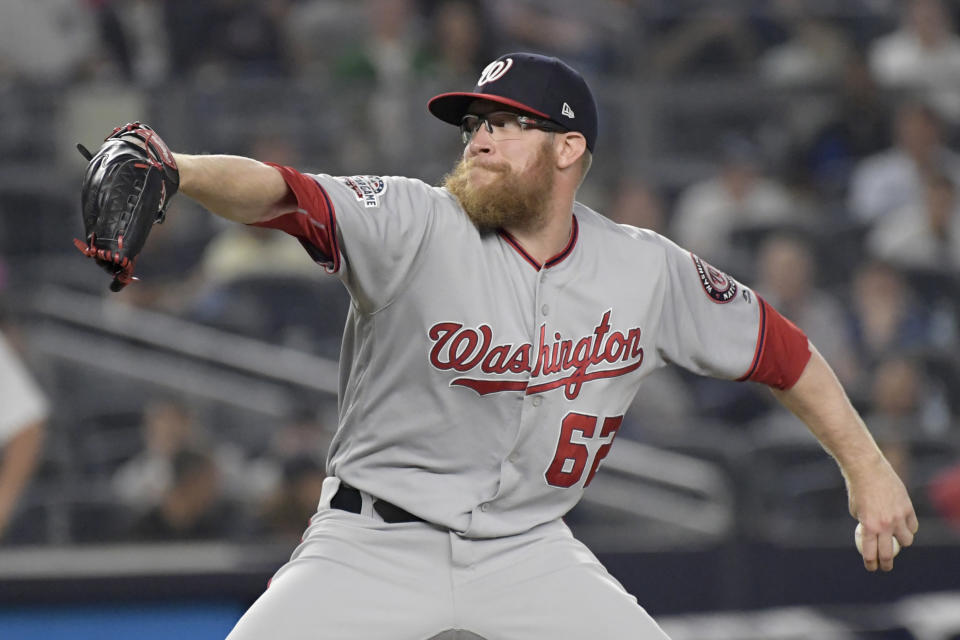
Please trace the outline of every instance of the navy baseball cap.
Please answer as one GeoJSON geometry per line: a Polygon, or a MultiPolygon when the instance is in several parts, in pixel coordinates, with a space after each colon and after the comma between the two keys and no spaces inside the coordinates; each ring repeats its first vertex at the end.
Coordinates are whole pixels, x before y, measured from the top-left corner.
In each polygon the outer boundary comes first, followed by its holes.
{"type": "Polygon", "coordinates": [[[587,149],[593,152],[598,126],[597,106],[589,86],[578,72],[558,58],[529,53],[509,53],[498,58],[486,66],[472,92],[456,92],[437,95],[429,101],[428,108],[432,114],[444,121],[458,126],[473,100],[481,99],[500,103],[551,121],[571,131],[580,132],[585,137],[587,149]]]}

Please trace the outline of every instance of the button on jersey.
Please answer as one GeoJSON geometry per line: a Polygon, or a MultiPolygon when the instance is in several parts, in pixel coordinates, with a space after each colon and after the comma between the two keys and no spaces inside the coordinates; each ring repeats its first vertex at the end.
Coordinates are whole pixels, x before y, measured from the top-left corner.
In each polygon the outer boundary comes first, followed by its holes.
{"type": "Polygon", "coordinates": [[[611,447],[623,417],[643,377],[670,362],[702,374],[735,379],[755,370],[764,337],[760,299],[751,291],[654,232],[616,224],[579,203],[575,205],[570,243],[560,254],[539,266],[508,233],[480,233],[448,192],[407,178],[305,176],[284,170],[311,225],[292,226],[279,220],[266,222],[299,236],[314,258],[327,264],[348,288],[354,301],[346,322],[340,364],[339,427],[329,452],[328,473],[425,519],[474,538],[514,534],[562,516],[575,505],[611,447]]]}

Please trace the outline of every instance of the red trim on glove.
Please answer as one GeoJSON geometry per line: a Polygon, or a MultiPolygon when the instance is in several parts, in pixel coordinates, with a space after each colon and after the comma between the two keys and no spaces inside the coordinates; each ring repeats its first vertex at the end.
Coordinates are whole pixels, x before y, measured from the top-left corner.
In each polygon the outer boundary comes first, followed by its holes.
{"type": "Polygon", "coordinates": [[[337,239],[335,210],[327,193],[316,180],[292,168],[267,162],[268,165],[278,170],[296,197],[298,210],[271,219],[253,224],[252,226],[272,228],[281,230],[297,238],[315,261],[325,266],[330,273],[336,273],[340,266],[340,253],[337,239]]]}
{"type": "MultiPolygon", "coordinates": [[[[95,238],[92,234],[89,243],[85,244],[79,239],[73,238],[74,246],[87,257],[94,258],[97,263],[109,271],[114,278],[110,286],[111,291],[117,292],[130,283],[139,280],[133,275],[136,259],[125,257],[121,258],[120,254],[106,249],[98,249],[94,246],[95,238]]],[[[123,236],[118,237],[119,250],[123,248],[123,236]]]]}
{"type": "Polygon", "coordinates": [[[807,336],[795,325],[779,313],[764,300],[757,295],[760,305],[760,323],[756,350],[752,365],[745,375],[738,379],[763,383],[781,390],[790,389],[799,378],[811,356],[807,336]]]}

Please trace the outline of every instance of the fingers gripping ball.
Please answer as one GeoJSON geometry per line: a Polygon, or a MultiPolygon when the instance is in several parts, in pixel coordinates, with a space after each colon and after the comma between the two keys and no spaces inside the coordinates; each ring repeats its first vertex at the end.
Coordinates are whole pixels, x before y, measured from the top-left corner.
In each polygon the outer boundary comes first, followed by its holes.
{"type": "MultiPolygon", "coordinates": [[[[858,552],[863,553],[863,527],[859,522],[855,530],[855,544],[858,552]]],[[[892,537],[893,549],[893,556],[897,556],[899,553],[901,548],[898,540],[895,536],[892,537]]]]}
{"type": "Polygon", "coordinates": [[[95,154],[90,154],[81,144],[77,147],[89,161],[81,187],[81,205],[86,242],[74,239],[74,243],[84,255],[92,258],[114,278],[109,289],[118,291],[135,279],[133,275],[135,261],[145,243],[153,224],[163,221],[167,205],[179,187],[179,174],[172,152],[159,136],[147,125],[136,122],[115,128],[95,154]]]}

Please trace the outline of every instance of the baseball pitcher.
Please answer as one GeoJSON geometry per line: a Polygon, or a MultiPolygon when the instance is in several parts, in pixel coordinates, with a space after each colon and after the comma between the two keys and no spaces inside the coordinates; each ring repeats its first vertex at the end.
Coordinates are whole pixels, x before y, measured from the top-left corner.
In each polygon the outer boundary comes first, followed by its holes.
{"type": "MultiPolygon", "coordinates": [[[[606,457],[638,386],[650,372],[671,363],[704,375],[763,383],[810,428],[841,466],[848,485],[851,513],[864,525],[863,558],[867,570],[892,569],[894,537],[908,547],[919,525],[906,490],[875,444],[829,367],[803,333],[749,288],[654,232],[614,223],[575,200],[597,142],[598,114],[592,91],[577,72],[557,58],[511,52],[486,66],[473,91],[438,95],[427,106],[434,116],[459,128],[464,155],[438,188],[407,177],[313,175],[240,157],[172,154],[152,131],[137,123],[118,130],[121,139],[165,188],[142,213],[153,224],[177,188],[216,214],[240,223],[276,228],[297,237],[312,258],[351,293],[340,362],[339,427],[328,454],[328,474],[317,511],[296,551],[233,630],[230,640],[441,639],[509,640],[665,638],[655,622],[570,532],[561,519],[578,501],[606,457]]],[[[98,245],[99,238],[122,236],[113,229],[88,238],[79,247],[124,283],[131,280],[133,255],[117,255],[117,244],[98,245]]],[[[108,195],[100,199],[128,208],[134,205],[108,195]]]]}

